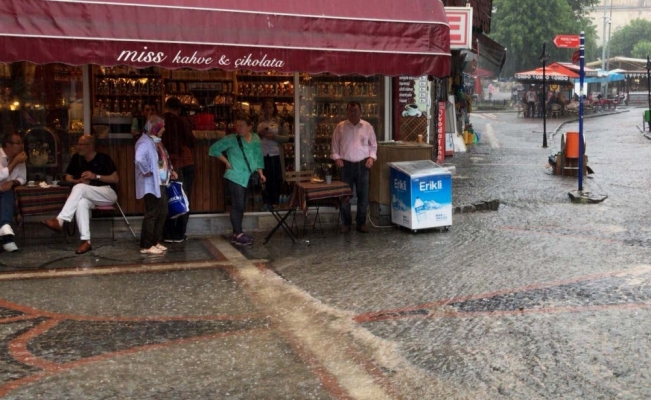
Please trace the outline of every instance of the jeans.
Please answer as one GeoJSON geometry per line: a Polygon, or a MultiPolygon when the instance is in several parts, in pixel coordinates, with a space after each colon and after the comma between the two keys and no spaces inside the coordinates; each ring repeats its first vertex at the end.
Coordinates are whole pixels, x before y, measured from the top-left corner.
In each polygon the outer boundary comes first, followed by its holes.
{"type": "MultiPolygon", "coordinates": [[[[14,210],[15,198],[13,190],[9,190],[4,192],[0,192],[0,228],[6,224],[11,226],[14,218],[14,210]]],[[[6,235],[1,237],[2,244],[14,242],[14,235],[6,235]]]]}
{"type": "Polygon", "coordinates": [[[278,203],[282,182],[282,171],[281,167],[280,156],[264,156],[264,172],[266,179],[265,189],[263,193],[264,204],[273,205],[278,203]]]}
{"type": "Polygon", "coordinates": [[[154,246],[162,241],[163,232],[165,220],[167,216],[167,196],[165,186],[161,186],[161,197],[157,198],[154,194],[148,193],[144,195],[145,213],[142,222],[140,245],[141,249],[147,249],[154,246]]]}
{"type": "MultiPolygon", "coordinates": [[[[351,187],[356,186],[357,206],[356,223],[358,227],[366,223],[367,211],[369,203],[369,185],[370,169],[365,166],[366,160],[358,162],[349,162],[344,160],[344,165],[341,171],[341,179],[351,187]]],[[[351,212],[351,207],[350,202],[345,202],[341,207],[343,221],[342,222],[344,226],[350,226],[352,221],[351,212]]]]}
{"type": "Polygon", "coordinates": [[[238,235],[243,232],[242,224],[247,197],[247,188],[243,187],[238,184],[231,181],[227,180],[229,186],[231,201],[231,206],[230,219],[234,234],[238,235]]]}
{"type": "MultiPolygon", "coordinates": [[[[189,213],[187,213],[175,219],[167,219],[165,224],[164,235],[165,239],[182,239],[186,236],[187,225],[189,218],[189,213]]],[[[183,183],[183,189],[187,197],[189,203],[192,190],[195,172],[195,168],[193,164],[188,166],[182,167],[177,170],[178,180],[183,183]]]]}

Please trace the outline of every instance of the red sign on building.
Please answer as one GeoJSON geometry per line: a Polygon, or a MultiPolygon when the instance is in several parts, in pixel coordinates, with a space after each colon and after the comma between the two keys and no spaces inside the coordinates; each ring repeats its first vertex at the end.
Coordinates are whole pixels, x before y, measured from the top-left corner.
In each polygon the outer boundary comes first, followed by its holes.
{"type": "Polygon", "coordinates": [[[445,120],[446,102],[439,102],[438,105],[437,128],[437,157],[436,162],[439,164],[443,164],[445,160],[445,148],[446,150],[445,141],[445,120]]]}

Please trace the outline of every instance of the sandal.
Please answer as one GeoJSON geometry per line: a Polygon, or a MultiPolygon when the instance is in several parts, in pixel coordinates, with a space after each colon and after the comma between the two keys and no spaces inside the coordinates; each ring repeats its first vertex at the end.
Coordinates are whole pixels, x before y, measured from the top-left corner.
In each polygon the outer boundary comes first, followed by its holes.
{"type": "Polygon", "coordinates": [[[164,252],[165,251],[169,250],[168,249],[167,247],[159,243],[160,244],[156,244],[154,247],[164,252]]]}
{"type": "Polygon", "coordinates": [[[163,251],[156,247],[157,246],[153,246],[147,249],[142,249],[141,248],[140,253],[145,254],[158,255],[163,254],[163,251]]]}

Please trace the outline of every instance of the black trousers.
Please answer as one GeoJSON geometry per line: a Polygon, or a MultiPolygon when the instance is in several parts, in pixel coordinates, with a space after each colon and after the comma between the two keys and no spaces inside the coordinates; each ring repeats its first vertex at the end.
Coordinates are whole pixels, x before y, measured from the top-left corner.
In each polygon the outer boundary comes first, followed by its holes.
{"type": "Polygon", "coordinates": [[[227,179],[231,200],[231,206],[230,219],[232,226],[233,232],[236,236],[243,232],[242,224],[247,198],[247,188],[244,187],[227,179]]]}
{"type": "Polygon", "coordinates": [[[168,211],[166,188],[165,186],[160,186],[161,196],[159,199],[154,195],[149,193],[144,196],[145,212],[142,222],[140,245],[141,249],[147,249],[161,242],[163,238],[163,230],[168,211]]]}
{"type": "Polygon", "coordinates": [[[265,185],[265,189],[263,192],[263,198],[264,204],[273,205],[278,204],[280,193],[282,186],[282,171],[280,159],[280,156],[264,156],[264,173],[267,180],[265,185]]]}
{"type": "MultiPolygon", "coordinates": [[[[358,162],[351,162],[344,160],[344,165],[341,169],[341,177],[342,181],[348,184],[351,188],[356,187],[357,205],[356,221],[357,227],[366,223],[368,204],[369,206],[369,187],[370,169],[365,166],[366,160],[358,162]]],[[[341,223],[346,226],[350,226],[352,221],[351,210],[351,205],[349,201],[341,206],[343,222],[341,223]]]]}

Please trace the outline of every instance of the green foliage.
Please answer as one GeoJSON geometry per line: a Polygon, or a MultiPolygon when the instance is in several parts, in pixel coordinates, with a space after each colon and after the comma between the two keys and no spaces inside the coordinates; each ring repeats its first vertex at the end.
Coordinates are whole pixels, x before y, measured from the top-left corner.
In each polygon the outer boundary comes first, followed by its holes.
{"type": "Polygon", "coordinates": [[[610,56],[613,57],[617,56],[632,57],[634,48],[637,43],[643,41],[648,41],[651,36],[651,21],[640,19],[635,19],[630,22],[630,24],[619,29],[612,34],[610,42],[610,56]]]}
{"type": "MultiPolygon", "coordinates": [[[[507,48],[507,60],[501,75],[505,77],[510,76],[517,72],[534,69],[542,65],[539,59],[542,52],[542,44],[546,41],[546,49],[550,56],[548,64],[555,61],[570,62],[572,53],[577,49],[559,49],[552,43],[557,34],[579,34],[583,28],[586,35],[586,59],[590,59],[596,49],[595,42],[596,28],[588,18],[581,16],[577,16],[567,0],[493,0],[493,11],[490,37],[507,48]]],[[[590,4],[597,0],[577,0],[573,3],[590,4]]]]}
{"type": "Polygon", "coordinates": [[[632,52],[632,56],[636,58],[645,58],[650,55],[651,55],[651,41],[638,41],[634,46],[632,52]]]}

